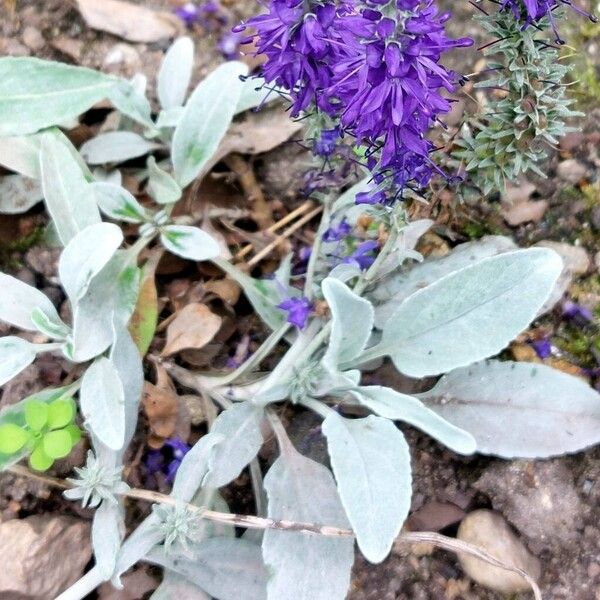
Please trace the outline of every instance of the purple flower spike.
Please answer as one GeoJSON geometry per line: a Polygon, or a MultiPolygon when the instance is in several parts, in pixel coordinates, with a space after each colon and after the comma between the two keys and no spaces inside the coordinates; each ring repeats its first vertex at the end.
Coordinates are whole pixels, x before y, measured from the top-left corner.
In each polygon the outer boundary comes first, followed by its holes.
{"type": "Polygon", "coordinates": [[[174,14],[178,17],[184,22],[186,26],[190,27],[196,23],[199,20],[201,12],[199,8],[192,2],[188,2],[174,9],[174,14]]]}
{"type": "Polygon", "coordinates": [[[287,321],[299,329],[304,329],[307,323],[309,317],[314,307],[311,301],[304,297],[289,297],[282,302],[276,307],[288,312],[287,321]]]}
{"type": "Polygon", "coordinates": [[[314,141],[312,150],[315,155],[325,158],[330,158],[336,149],[337,143],[340,137],[340,132],[338,128],[327,130],[323,130],[321,133],[319,138],[314,141]]]}
{"type": "Polygon", "coordinates": [[[377,242],[373,240],[368,240],[361,243],[352,254],[344,258],[342,262],[346,264],[357,264],[361,270],[368,269],[375,261],[374,251],[378,249],[379,246],[377,242]]]}
{"type": "Polygon", "coordinates": [[[220,39],[217,45],[218,49],[227,60],[234,60],[238,58],[239,54],[239,47],[245,36],[242,34],[231,31],[223,34],[220,39]]]}
{"type": "Polygon", "coordinates": [[[531,344],[535,351],[538,357],[542,359],[548,358],[552,353],[552,348],[551,343],[549,338],[543,338],[539,340],[532,341],[531,344]]]}
{"type": "Polygon", "coordinates": [[[568,300],[564,302],[562,307],[563,311],[563,316],[576,322],[577,323],[584,324],[593,321],[593,316],[591,311],[585,307],[572,301],[568,300]]]}
{"type": "Polygon", "coordinates": [[[147,469],[150,474],[154,475],[161,473],[166,476],[167,481],[172,483],[179,467],[184,457],[190,449],[190,446],[184,442],[179,438],[174,438],[165,441],[164,446],[159,450],[150,450],[146,455],[144,462],[147,469]]]}
{"type": "Polygon", "coordinates": [[[331,242],[340,241],[346,237],[352,230],[352,227],[345,218],[336,225],[334,225],[327,229],[323,235],[322,238],[324,242],[331,242]]]}

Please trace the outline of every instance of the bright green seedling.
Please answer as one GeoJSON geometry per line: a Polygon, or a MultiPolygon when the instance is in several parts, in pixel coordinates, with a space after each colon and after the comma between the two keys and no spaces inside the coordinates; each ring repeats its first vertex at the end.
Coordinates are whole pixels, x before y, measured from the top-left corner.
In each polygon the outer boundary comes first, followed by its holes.
{"type": "Polygon", "coordinates": [[[14,423],[7,423],[0,426],[0,453],[10,455],[29,453],[29,465],[36,471],[46,471],[52,466],[55,460],[66,457],[81,438],[81,431],[74,422],[76,410],[74,401],[70,398],[60,398],[48,404],[37,400],[31,400],[26,403],[24,409],[24,421],[21,425],[14,423]]]}

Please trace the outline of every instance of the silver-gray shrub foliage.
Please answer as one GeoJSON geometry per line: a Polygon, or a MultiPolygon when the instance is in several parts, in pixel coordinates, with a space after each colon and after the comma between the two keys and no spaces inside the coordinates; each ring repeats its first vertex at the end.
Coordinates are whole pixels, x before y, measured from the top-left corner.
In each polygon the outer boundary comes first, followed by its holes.
{"type": "MultiPolygon", "coordinates": [[[[234,480],[258,456],[267,418],[276,434],[280,453],[264,477],[267,505],[262,516],[352,529],[360,551],[374,564],[385,559],[408,514],[411,500],[410,450],[395,421],[417,427],[459,454],[485,453],[505,457],[546,457],[577,451],[600,441],[600,396],[578,379],[540,365],[489,361],[534,320],[552,293],[563,263],[550,249],[517,250],[510,241],[496,236],[459,246],[446,258],[425,260],[414,248],[431,221],[406,222],[401,205],[393,209],[354,206],[355,195],[366,188],[366,179],[337,198],[323,197],[324,212],[303,291],[291,286],[291,261],[285,260],[272,281],[256,281],[219,256],[219,245],[208,233],[171,214],[184,189],[204,172],[234,116],[263,100],[254,83],[241,80],[247,67],[234,61],[215,69],[188,97],[193,51],[191,40],[182,37],[167,53],[158,78],[159,115],[153,121],[142,76],[126,81],[89,70],[27,58],[0,58],[0,163],[12,170],[10,189],[27,190],[25,202],[1,205],[5,213],[25,210],[43,198],[52,220],[55,239],[63,248],[59,264],[59,279],[71,306],[72,322],[64,323],[44,293],[8,275],[1,273],[0,319],[19,329],[42,334],[50,341],[36,345],[14,335],[0,339],[0,384],[8,381],[44,352],[57,352],[84,369],[79,381],[38,396],[42,399],[75,394],[93,447],[66,497],[96,507],[92,533],[96,567],[60,598],[80,599],[106,579],[119,586],[121,574],[140,560],[163,566],[166,574],[154,600],[187,593],[227,600],[337,599],[346,596],[354,557],[354,539],[272,530],[235,537],[234,527],[201,521],[189,504],[228,512],[218,489],[234,480]],[[127,328],[140,290],[139,252],[155,241],[184,259],[212,261],[237,281],[271,333],[252,357],[230,375],[198,375],[205,393],[224,407],[209,431],[182,460],[171,494],[173,504],[157,507],[126,540],[122,499],[129,489],[121,479],[123,456],[135,430],[143,381],[142,360],[127,328]],[[321,234],[333,223],[354,223],[365,210],[388,224],[388,239],[372,265],[363,271],[352,264],[331,265],[331,249],[321,234]],[[289,400],[319,414],[330,457],[330,468],[304,457],[293,446],[270,406],[289,400]],[[85,143],[78,153],[59,128],[105,97],[119,110],[120,126],[85,143]],[[361,372],[375,367],[387,356],[402,374],[417,378],[444,375],[431,391],[410,396],[384,386],[361,385],[361,372]],[[305,329],[293,330],[278,305],[287,298],[302,298],[327,301],[329,317],[312,315],[305,329]],[[122,185],[115,164],[147,155],[147,166],[138,175],[156,206],[145,209],[122,185]],[[259,363],[281,342],[289,346],[274,371],[260,374],[259,363]],[[139,225],[138,241],[124,248],[121,227],[101,219],[139,225]],[[345,407],[363,416],[348,419],[345,407]]],[[[26,400],[0,414],[0,424],[18,421],[26,400]]],[[[7,467],[24,455],[0,456],[0,467],[7,467]]]]}

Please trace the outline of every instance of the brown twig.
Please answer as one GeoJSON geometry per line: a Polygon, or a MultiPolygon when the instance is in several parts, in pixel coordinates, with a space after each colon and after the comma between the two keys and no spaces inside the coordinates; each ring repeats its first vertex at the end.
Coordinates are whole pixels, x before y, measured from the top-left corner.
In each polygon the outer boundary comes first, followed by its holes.
{"type": "MultiPolygon", "coordinates": [[[[185,503],[186,508],[201,519],[252,529],[271,529],[331,537],[354,537],[354,532],[350,529],[293,521],[219,512],[185,503]]],[[[524,578],[530,586],[536,600],[542,600],[541,592],[537,584],[530,575],[521,569],[502,562],[487,552],[471,544],[433,532],[408,532],[399,534],[395,543],[410,544],[430,543],[436,546],[453,552],[466,554],[480,559],[494,566],[517,574],[524,578]]],[[[181,501],[158,492],[133,488],[123,493],[123,496],[148,502],[165,504],[173,506],[181,505],[181,501]]],[[[39,481],[51,486],[66,489],[73,487],[68,483],[58,479],[43,475],[34,473],[25,467],[18,465],[12,465],[7,471],[39,481]]]]}
{"type": "MultiPolygon", "coordinates": [[[[264,233],[273,233],[280,229],[299,216],[313,209],[315,205],[312,201],[307,201],[289,213],[284,217],[266,229],[264,233]]],[[[253,248],[253,244],[248,244],[237,253],[234,258],[240,260],[250,253],[253,248]]]]}
{"type": "Polygon", "coordinates": [[[225,164],[230,168],[237,177],[240,184],[247,198],[251,205],[252,216],[261,230],[270,227],[273,223],[273,217],[271,209],[256,178],[254,171],[250,165],[241,155],[233,153],[224,159],[225,164]]]}

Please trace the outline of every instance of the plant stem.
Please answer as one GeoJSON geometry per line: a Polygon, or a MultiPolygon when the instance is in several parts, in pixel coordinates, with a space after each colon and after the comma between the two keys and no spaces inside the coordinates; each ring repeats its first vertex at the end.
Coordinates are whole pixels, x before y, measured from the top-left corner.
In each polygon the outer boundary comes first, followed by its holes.
{"type": "Polygon", "coordinates": [[[315,238],[307,267],[304,289],[304,296],[310,299],[313,297],[314,289],[314,282],[315,272],[322,244],[324,234],[329,225],[331,212],[330,210],[331,202],[328,198],[323,205],[323,212],[319,226],[315,235],[315,238]]]}
{"type": "Polygon", "coordinates": [[[86,597],[105,581],[104,580],[97,566],[95,566],[70,587],[59,595],[55,600],[81,600],[86,597]]]}

